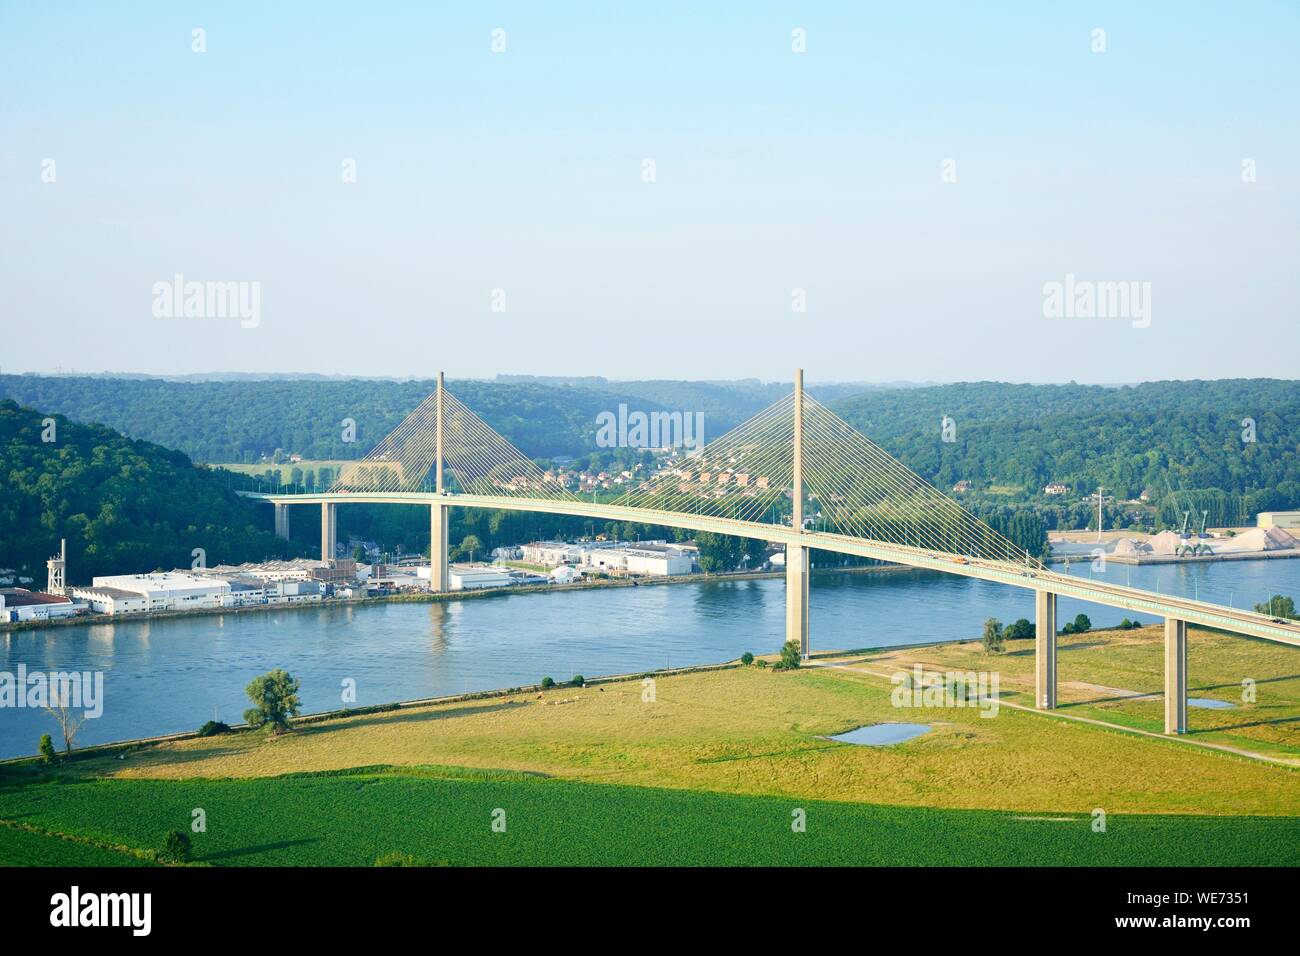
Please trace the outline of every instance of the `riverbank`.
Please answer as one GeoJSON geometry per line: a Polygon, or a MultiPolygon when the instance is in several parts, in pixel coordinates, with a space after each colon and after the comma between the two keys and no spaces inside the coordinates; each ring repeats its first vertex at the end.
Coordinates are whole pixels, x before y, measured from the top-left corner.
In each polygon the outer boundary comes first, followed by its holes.
{"type": "MultiPolygon", "coordinates": [[[[1101,630],[1059,638],[1061,677],[1058,714],[965,705],[907,704],[901,712],[891,675],[921,666],[925,672],[997,672],[1001,703],[1033,706],[1033,641],[1012,641],[1004,653],[989,654],[978,640],[820,652],[808,666],[787,673],[772,669],[778,655],[758,655],[750,666],[734,661],[607,675],[545,688],[539,683],[301,715],[288,735],[276,736],[235,724],[231,733],[201,738],[195,732],[121,741],[78,751],[73,761],[117,776],[236,777],[342,769],[383,763],[399,765],[458,764],[660,786],[735,783],[743,771],[744,792],[766,792],[781,779],[758,766],[716,766],[700,754],[733,752],[732,733],[741,729],[761,735],[765,757],[804,764],[779,746],[782,735],[806,741],[796,752],[859,724],[906,719],[929,719],[931,732],[921,739],[933,757],[966,739],[990,743],[1034,725],[1035,746],[1050,747],[1040,736],[1060,733],[1058,717],[1103,719],[1114,730],[1161,731],[1163,628],[1154,626],[1133,630],[1101,630]]],[[[1219,699],[1225,708],[1193,709],[1188,740],[1153,737],[1156,754],[1194,742],[1218,743],[1300,761],[1300,747],[1290,728],[1300,716],[1300,650],[1193,628],[1194,666],[1189,693],[1197,699],[1219,699]],[[1243,693],[1242,672],[1251,674],[1250,693],[1243,693]]],[[[827,799],[898,799],[909,788],[896,782],[817,774],[818,787],[801,792],[827,799]]],[[[1030,793],[982,793],[983,781],[966,781],[940,805],[1026,810],[1030,793]]],[[[1191,803],[1164,792],[1162,809],[1185,813],[1214,806],[1225,796],[1207,786],[1191,803]]],[[[1300,812],[1300,789],[1288,807],[1254,805],[1248,812],[1300,812]]],[[[1047,769],[1030,774],[1043,786],[1062,787],[1064,779],[1047,769]]],[[[1115,809],[1134,809],[1129,799],[1109,795],[1115,809]]],[[[4,765],[37,767],[32,757],[4,761],[4,765]]],[[[960,777],[959,768],[948,766],[942,777],[960,777]]]]}
{"type": "MultiPolygon", "coordinates": [[[[303,714],[293,719],[295,729],[328,721],[349,719],[404,710],[507,698],[522,694],[543,694],[585,687],[727,669],[740,666],[738,661],[585,678],[581,686],[565,681],[547,689],[539,683],[514,687],[400,701],[381,704],[303,714]]],[[[121,759],[128,753],[145,747],[181,741],[205,739],[197,730],[127,739],[84,747],[74,751],[73,760],[82,760],[100,757],[117,757],[121,759]]],[[[0,760],[0,766],[31,764],[39,759],[35,753],[0,760]]],[[[247,723],[227,724],[230,733],[239,734],[255,732],[247,723]]],[[[836,655],[855,652],[831,652],[836,655]]]]}
{"type": "MultiPolygon", "coordinates": [[[[147,743],[44,766],[29,760],[0,768],[0,861],[50,864],[82,844],[116,848],[127,861],[147,858],[169,828],[186,829],[195,806],[223,823],[191,837],[200,865],[370,865],[384,853],[455,865],[618,862],[630,864],[698,862],[936,864],[1042,863],[1295,865],[1299,861],[1300,791],[1289,768],[1016,707],[932,706],[900,712],[888,672],[920,656],[940,655],[981,670],[1021,664],[1021,648],[996,656],[968,644],[859,652],[790,672],[728,663],[590,682],[584,687],[520,688],[298,722],[292,733],[276,736],[260,731],[147,743]],[[826,739],[852,728],[901,720],[925,722],[926,734],[895,746],[856,746],[826,739]],[[790,840],[792,807],[807,815],[807,835],[790,840]],[[486,826],[505,807],[510,840],[486,826]],[[1106,813],[1106,837],[1095,832],[1097,807],[1106,813]]],[[[1063,671],[1084,659],[1128,687],[1159,680],[1158,628],[1145,633],[1095,633],[1062,649],[1063,671]]],[[[1270,698],[1294,702],[1300,689],[1292,658],[1246,661],[1270,698]]],[[[1219,682],[1243,663],[1198,632],[1192,636],[1207,679],[1219,682]]],[[[1261,710],[1239,714],[1238,722],[1287,721],[1285,714],[1261,710]]],[[[1032,691],[1007,689],[1006,698],[1032,703],[1032,691]]],[[[1274,655],[1286,649],[1236,642],[1274,655]]]]}
{"type": "MultiPolygon", "coordinates": [[[[89,614],[61,618],[15,622],[0,622],[0,634],[57,628],[104,624],[117,624],[302,610],[325,607],[360,607],[409,603],[418,604],[496,598],[513,595],[713,583],[735,581],[782,579],[784,571],[766,571],[642,578],[613,578],[579,581],[567,584],[539,584],[434,593],[426,592],[349,599],[331,598],[315,601],[250,605],[235,607],[143,612],[120,615],[89,614]]],[[[872,566],[814,569],[811,575],[928,573],[901,565],[872,566]]]]}

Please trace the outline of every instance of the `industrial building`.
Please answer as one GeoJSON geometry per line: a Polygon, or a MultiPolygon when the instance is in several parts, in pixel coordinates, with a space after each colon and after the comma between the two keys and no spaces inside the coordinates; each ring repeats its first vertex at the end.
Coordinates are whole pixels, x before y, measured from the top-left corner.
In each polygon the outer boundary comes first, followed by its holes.
{"type": "Polygon", "coordinates": [[[91,587],[71,587],[72,595],[97,613],[116,616],[148,612],[201,610],[323,600],[326,585],[316,580],[261,580],[251,575],[218,576],[211,571],[198,572],[172,571],[147,574],[93,577],[91,587]]]}
{"type": "Polygon", "coordinates": [[[150,608],[147,596],[138,592],[111,587],[74,587],[70,589],[74,598],[87,604],[93,612],[108,615],[118,615],[147,612],[150,608]]]}
{"type": "Polygon", "coordinates": [[[86,605],[73,602],[67,596],[40,592],[33,592],[24,588],[6,587],[0,589],[0,621],[15,622],[50,619],[71,616],[84,609],[86,605]]]}
{"type": "Polygon", "coordinates": [[[572,566],[587,567],[606,573],[657,576],[671,576],[689,574],[694,570],[695,560],[692,553],[693,549],[664,542],[586,542],[570,543],[554,541],[546,541],[527,544],[523,549],[525,562],[550,567],[572,566]]]}
{"type": "Polygon", "coordinates": [[[450,564],[449,568],[450,590],[455,591],[504,587],[512,585],[515,581],[509,569],[503,567],[488,565],[450,564]]]}
{"type": "Polygon", "coordinates": [[[1276,511],[1274,512],[1260,512],[1257,516],[1257,526],[1264,529],[1275,528],[1286,530],[1300,530],[1300,511],[1276,511]]]}
{"type": "Polygon", "coordinates": [[[356,579],[357,566],[353,558],[324,561],[306,559],[274,560],[236,565],[221,565],[208,569],[200,569],[197,574],[225,577],[234,576],[270,581],[314,580],[329,584],[350,582],[356,579]]]}
{"type": "Polygon", "coordinates": [[[231,589],[227,581],[180,571],[142,574],[98,576],[92,579],[92,588],[104,588],[133,593],[146,598],[145,610],[162,611],[219,608],[227,604],[231,589]]]}

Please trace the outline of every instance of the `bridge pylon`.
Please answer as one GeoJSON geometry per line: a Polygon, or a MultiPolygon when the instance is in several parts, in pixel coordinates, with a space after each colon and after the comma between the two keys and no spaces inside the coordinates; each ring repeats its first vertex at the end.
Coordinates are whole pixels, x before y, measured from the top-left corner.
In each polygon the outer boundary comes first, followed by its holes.
{"type": "Polygon", "coordinates": [[[289,540],[290,536],[289,507],[288,503],[274,503],[274,520],[275,534],[279,537],[285,540],[289,540]]]}
{"type": "MultiPolygon", "coordinates": [[[[448,563],[448,541],[449,507],[442,504],[433,504],[430,508],[431,513],[430,576],[431,590],[436,593],[446,592],[449,586],[448,563]]],[[[437,378],[435,421],[435,490],[438,495],[445,495],[443,442],[444,430],[444,373],[439,370],[437,378]]]]}
{"type": "MultiPolygon", "coordinates": [[[[801,659],[807,660],[810,654],[809,609],[809,582],[810,560],[809,547],[787,543],[785,556],[786,612],[786,643],[794,642],[799,646],[801,659]]],[[[793,412],[794,417],[792,473],[792,525],[796,533],[803,534],[803,369],[797,369],[795,373],[793,412]]]]}
{"type": "Polygon", "coordinates": [[[1164,733],[1173,735],[1187,733],[1187,621],[1167,616],[1164,625],[1164,733]]]}
{"type": "Polygon", "coordinates": [[[321,560],[327,562],[336,558],[337,538],[337,502],[322,502],[321,535],[321,560]]]}
{"type": "Polygon", "coordinates": [[[1054,709],[1057,705],[1057,636],[1056,632],[1057,610],[1057,594],[1047,590],[1036,590],[1035,595],[1036,635],[1035,640],[1035,707],[1039,709],[1054,709]]]}

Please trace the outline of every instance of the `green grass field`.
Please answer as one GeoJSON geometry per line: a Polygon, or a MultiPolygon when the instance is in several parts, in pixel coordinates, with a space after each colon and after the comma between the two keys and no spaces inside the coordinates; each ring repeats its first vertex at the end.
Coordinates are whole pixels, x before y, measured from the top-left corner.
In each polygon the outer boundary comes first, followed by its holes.
{"type": "Polygon", "coordinates": [[[1159,730],[1159,701],[1118,699],[1100,686],[1146,692],[1159,686],[1158,630],[1090,633],[1061,642],[1062,708],[1055,717],[1004,706],[990,719],[977,707],[896,708],[888,674],[920,660],[929,668],[999,670],[1006,701],[1029,701],[1032,653],[987,654],[973,643],[866,653],[783,674],[755,666],[657,677],[651,689],[638,680],[396,710],[306,724],[281,737],[249,733],[163,743],[116,755],[90,755],[49,768],[28,762],[0,768],[0,863],[138,864],[169,829],[188,829],[193,809],[204,809],[208,831],[194,835],[196,860],[215,865],[369,865],[381,854],[402,853],[431,864],[991,864],[1300,865],[1300,768],[1293,734],[1300,708],[1295,650],[1199,632],[1192,637],[1193,694],[1239,696],[1243,675],[1256,680],[1258,698],[1232,711],[1195,711],[1189,737],[1175,741],[1127,732],[1125,726],[1159,730]],[[861,747],[826,739],[855,726],[890,721],[925,721],[931,732],[894,747],[861,747]],[[1188,744],[1206,737],[1230,742],[1244,753],[1223,753],[1188,744]],[[1071,714],[1102,718],[1120,727],[1102,727],[1065,719],[1071,714]],[[790,829],[796,807],[807,812],[806,833],[790,829]],[[507,832],[492,832],[492,812],[505,811],[507,832]],[[1095,810],[1105,813],[1106,833],[1093,832],[1095,810]]]}
{"type": "MultiPolygon", "coordinates": [[[[145,848],[158,845],[167,828],[186,829],[194,807],[205,809],[208,832],[194,834],[195,861],[215,865],[370,865],[382,854],[400,852],[432,865],[1110,865],[1296,865],[1300,820],[1294,818],[1151,816],[1111,816],[1097,833],[1089,815],[1052,815],[1028,820],[1006,813],[878,806],[597,784],[433,768],[376,771],[231,780],[148,781],[110,780],[26,787],[0,793],[0,815],[21,817],[30,825],[96,840],[145,848]],[[493,832],[493,813],[504,810],[505,832],[493,832]],[[805,813],[806,831],[792,829],[795,810],[805,813]]],[[[7,863],[31,862],[40,855],[35,847],[12,847],[0,839],[0,859],[7,863]]],[[[60,853],[77,844],[50,837],[60,853]]]]}
{"type": "MultiPolygon", "coordinates": [[[[1190,739],[1222,744],[1295,761],[1300,765],[1300,651],[1268,642],[1194,628],[1189,632],[1188,697],[1215,699],[1233,704],[1232,709],[1218,710],[1189,708],[1190,739]],[[1252,685],[1248,696],[1243,680],[1252,685]]],[[[1163,630],[1158,626],[1128,631],[1098,631],[1058,639],[1058,675],[1061,712],[1157,732],[1163,729],[1163,630]],[[1125,697],[1126,692],[1157,696],[1125,697]]],[[[873,655],[870,662],[874,671],[921,662],[927,670],[990,668],[990,659],[976,642],[873,655]]],[[[1019,641],[1008,644],[1008,653],[996,656],[996,665],[1002,676],[1002,696],[1011,701],[1033,704],[1033,641],[1019,641]]]]}

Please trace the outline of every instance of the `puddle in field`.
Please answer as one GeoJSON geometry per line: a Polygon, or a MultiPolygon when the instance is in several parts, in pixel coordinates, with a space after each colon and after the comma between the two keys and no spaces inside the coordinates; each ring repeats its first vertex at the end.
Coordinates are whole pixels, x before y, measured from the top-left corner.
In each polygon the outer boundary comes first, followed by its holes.
{"type": "Polygon", "coordinates": [[[897,744],[912,739],[930,731],[932,727],[928,724],[906,723],[882,723],[862,727],[828,738],[834,740],[859,745],[876,746],[897,744]]]}
{"type": "Polygon", "coordinates": [[[1229,709],[1234,709],[1236,705],[1230,702],[1216,699],[1202,698],[1189,698],[1187,700],[1187,706],[1196,708],[1222,710],[1229,709]]]}

